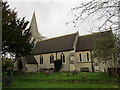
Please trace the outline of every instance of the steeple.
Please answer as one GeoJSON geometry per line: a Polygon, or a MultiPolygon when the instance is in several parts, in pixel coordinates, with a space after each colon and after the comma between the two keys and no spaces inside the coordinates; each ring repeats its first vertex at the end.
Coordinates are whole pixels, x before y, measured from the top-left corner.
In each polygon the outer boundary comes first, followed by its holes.
{"type": "Polygon", "coordinates": [[[39,32],[38,31],[36,19],[35,13],[34,11],[32,18],[30,26],[31,36],[32,34],[32,39],[35,39],[35,44],[36,42],[41,40],[41,36],[39,32]]]}

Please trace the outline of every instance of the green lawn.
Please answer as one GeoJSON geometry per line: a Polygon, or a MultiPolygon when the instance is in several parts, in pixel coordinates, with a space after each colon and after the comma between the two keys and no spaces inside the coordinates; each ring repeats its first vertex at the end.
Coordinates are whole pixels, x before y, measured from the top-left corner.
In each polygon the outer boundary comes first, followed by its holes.
{"type": "Polygon", "coordinates": [[[55,73],[50,75],[46,75],[41,73],[27,73],[23,75],[15,76],[14,76],[12,85],[8,88],[117,88],[119,87],[119,83],[117,83],[117,81],[113,78],[108,76],[107,74],[98,72],[81,72],[77,74],[76,74],[73,76],[67,76],[67,73],[55,73]]]}

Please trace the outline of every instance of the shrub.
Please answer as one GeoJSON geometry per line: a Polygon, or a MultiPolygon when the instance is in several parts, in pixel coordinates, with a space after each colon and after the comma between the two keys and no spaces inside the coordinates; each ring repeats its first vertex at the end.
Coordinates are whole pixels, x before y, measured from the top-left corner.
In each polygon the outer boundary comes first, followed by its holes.
{"type": "Polygon", "coordinates": [[[117,68],[113,67],[115,68],[107,68],[109,76],[110,75],[111,76],[120,77],[120,67],[115,67],[117,68]]]}
{"type": "Polygon", "coordinates": [[[23,64],[21,60],[18,60],[18,65],[17,65],[20,72],[23,70],[23,64]]]}
{"type": "Polygon", "coordinates": [[[12,77],[13,67],[14,65],[12,61],[11,60],[11,59],[6,58],[2,58],[2,68],[3,74],[2,72],[3,76],[2,78],[3,86],[10,86],[12,82],[12,77]]]}
{"type": "Polygon", "coordinates": [[[62,66],[62,61],[63,60],[59,59],[55,61],[54,62],[55,71],[58,72],[59,72],[62,66]]]}
{"type": "Polygon", "coordinates": [[[6,58],[2,58],[2,70],[3,72],[7,72],[9,74],[11,70],[12,72],[14,65],[14,64],[11,60],[11,59],[6,58]]]}

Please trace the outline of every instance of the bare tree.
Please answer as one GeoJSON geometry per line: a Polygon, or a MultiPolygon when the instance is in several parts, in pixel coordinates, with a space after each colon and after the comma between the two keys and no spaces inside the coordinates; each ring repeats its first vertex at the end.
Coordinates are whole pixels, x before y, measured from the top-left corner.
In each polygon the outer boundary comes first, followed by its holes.
{"type": "Polygon", "coordinates": [[[70,22],[74,23],[74,27],[78,26],[77,25],[77,22],[80,21],[82,22],[87,20],[91,22],[89,23],[93,26],[92,27],[90,26],[91,31],[94,29],[92,28],[97,29],[100,31],[103,30],[109,30],[110,26],[113,30],[117,30],[120,29],[120,25],[119,27],[120,21],[120,0],[92,0],[92,1],[85,3],[81,3],[80,5],[73,8],[71,8],[70,14],[71,12],[73,16],[74,14],[74,19],[71,21],[70,22]],[[96,27],[93,27],[94,26],[96,27]]]}

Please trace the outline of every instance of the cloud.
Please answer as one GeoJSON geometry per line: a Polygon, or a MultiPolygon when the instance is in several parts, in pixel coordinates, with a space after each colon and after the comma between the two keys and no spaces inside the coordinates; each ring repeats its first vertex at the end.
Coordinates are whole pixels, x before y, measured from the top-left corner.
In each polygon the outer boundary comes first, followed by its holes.
{"type": "Polygon", "coordinates": [[[74,17],[68,16],[69,10],[70,12],[71,7],[75,5],[73,2],[59,2],[56,0],[52,0],[52,3],[51,0],[46,2],[41,2],[41,0],[38,2],[35,1],[37,0],[34,0],[34,2],[30,0],[31,1],[24,0],[24,2],[21,2],[20,0],[16,0],[14,1],[16,2],[11,2],[15,0],[9,0],[8,0],[10,5],[12,8],[16,8],[16,12],[17,10],[18,12],[19,17],[23,17],[25,16],[27,20],[31,21],[32,15],[34,11],[36,12],[36,16],[38,28],[40,33],[44,36],[49,37],[53,37],[65,34],[72,33],[78,31],[83,32],[81,33],[86,33],[87,31],[83,30],[86,28],[81,27],[80,23],[79,25],[80,26],[75,28],[74,29],[73,24],[70,24],[66,26],[66,22],[67,22],[73,18],[74,17]]]}

